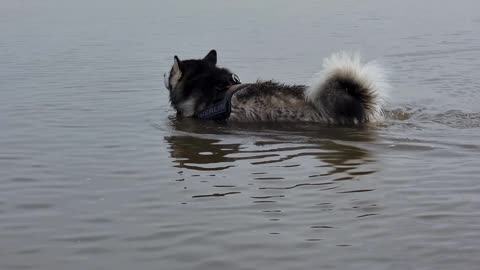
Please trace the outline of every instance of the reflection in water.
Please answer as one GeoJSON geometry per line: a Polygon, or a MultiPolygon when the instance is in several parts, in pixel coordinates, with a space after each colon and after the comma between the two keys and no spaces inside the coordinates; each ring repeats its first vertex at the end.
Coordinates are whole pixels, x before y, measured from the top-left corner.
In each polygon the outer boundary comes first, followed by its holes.
{"type": "MultiPolygon", "coordinates": [[[[202,171],[216,171],[234,167],[236,162],[242,160],[249,160],[251,165],[274,165],[285,168],[301,166],[298,164],[287,164],[288,162],[298,158],[311,157],[321,162],[316,167],[330,167],[330,171],[315,175],[310,175],[309,178],[347,172],[352,176],[372,173],[374,171],[360,172],[352,172],[358,167],[372,160],[370,152],[365,148],[360,147],[362,143],[374,141],[374,134],[372,130],[347,128],[323,128],[312,125],[288,125],[281,126],[273,124],[231,125],[197,121],[190,119],[172,120],[172,124],[178,135],[165,136],[165,139],[169,146],[171,156],[176,164],[176,167],[202,171]],[[245,143],[247,137],[249,143],[245,143]]],[[[256,178],[273,180],[258,173],[256,178]]]]}
{"type": "Polygon", "coordinates": [[[168,136],[164,138],[170,146],[170,150],[171,156],[177,164],[176,167],[203,171],[211,171],[227,169],[233,166],[234,159],[226,156],[230,154],[239,152],[240,144],[220,144],[221,140],[212,139],[208,139],[190,136],[185,136],[168,136]],[[215,165],[210,167],[203,167],[203,165],[215,165]]]}
{"type": "Polygon", "coordinates": [[[310,242],[320,240],[324,230],[338,228],[332,224],[325,224],[320,217],[335,209],[351,209],[350,219],[373,217],[379,214],[378,203],[374,196],[367,200],[356,200],[355,197],[375,190],[368,178],[377,171],[369,165],[375,158],[365,145],[376,141],[374,129],[344,128],[332,127],[324,128],[313,125],[246,124],[236,125],[196,121],[192,119],[172,119],[170,135],[163,137],[169,146],[170,156],[182,177],[181,187],[190,191],[190,196],[185,198],[184,204],[205,203],[215,207],[224,205],[226,200],[237,201],[248,193],[248,199],[240,202],[254,205],[252,209],[264,217],[267,223],[274,222],[275,226],[268,233],[273,235],[282,234],[280,225],[289,221],[289,202],[293,201],[312,211],[303,224],[310,231],[304,240],[310,242]],[[353,181],[363,179],[368,181],[353,181]]]}

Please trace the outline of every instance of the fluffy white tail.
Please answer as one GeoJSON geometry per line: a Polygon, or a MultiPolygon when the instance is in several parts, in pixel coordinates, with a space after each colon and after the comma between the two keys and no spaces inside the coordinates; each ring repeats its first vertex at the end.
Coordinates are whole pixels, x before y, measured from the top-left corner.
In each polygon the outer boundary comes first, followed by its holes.
{"type": "Polygon", "coordinates": [[[390,85],[387,83],[385,71],[379,66],[375,62],[361,63],[361,57],[357,54],[353,54],[343,52],[334,54],[323,61],[323,70],[317,75],[315,80],[310,87],[308,87],[306,95],[308,100],[320,111],[326,114],[334,123],[347,124],[354,124],[380,121],[383,119],[385,103],[390,85]]]}

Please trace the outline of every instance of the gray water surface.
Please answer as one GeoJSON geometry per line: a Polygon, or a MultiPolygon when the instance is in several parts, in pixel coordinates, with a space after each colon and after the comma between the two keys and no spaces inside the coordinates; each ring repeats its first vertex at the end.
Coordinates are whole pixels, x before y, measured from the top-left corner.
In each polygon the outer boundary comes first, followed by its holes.
{"type": "Polygon", "coordinates": [[[480,6],[477,1],[272,1],[122,1],[0,0],[0,269],[243,269],[478,269],[480,264],[480,89],[480,6]],[[271,78],[288,83],[307,83],[321,67],[323,57],[340,50],[360,51],[366,59],[375,59],[389,69],[393,87],[386,123],[366,128],[325,128],[315,125],[270,124],[224,125],[176,119],[162,81],[162,74],[170,68],[175,53],[182,58],[202,57],[213,47],[219,52],[219,64],[231,68],[244,82],[271,78]]]}

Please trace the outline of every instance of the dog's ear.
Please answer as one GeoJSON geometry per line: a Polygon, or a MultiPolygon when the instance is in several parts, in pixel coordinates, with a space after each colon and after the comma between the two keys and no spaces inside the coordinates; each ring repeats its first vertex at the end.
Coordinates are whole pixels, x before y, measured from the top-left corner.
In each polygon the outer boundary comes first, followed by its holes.
{"type": "Polygon", "coordinates": [[[203,60],[213,65],[216,65],[217,61],[217,54],[216,50],[211,50],[204,58],[203,60]]]}
{"type": "Polygon", "coordinates": [[[174,56],[173,73],[176,74],[181,74],[183,71],[183,65],[182,63],[176,55],[174,56]]]}

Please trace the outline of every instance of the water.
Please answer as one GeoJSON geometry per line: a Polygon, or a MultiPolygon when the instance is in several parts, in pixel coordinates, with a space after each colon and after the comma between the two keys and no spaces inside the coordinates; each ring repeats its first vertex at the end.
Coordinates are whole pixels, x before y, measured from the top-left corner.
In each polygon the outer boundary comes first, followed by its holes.
{"type": "Polygon", "coordinates": [[[148,1],[26,1],[0,0],[0,269],[411,269],[478,269],[480,249],[480,135],[480,82],[480,18],[477,1],[312,1],[148,1]],[[289,83],[305,83],[320,69],[323,57],[341,49],[361,51],[366,59],[376,59],[389,69],[393,88],[387,122],[370,128],[324,128],[313,125],[223,125],[176,120],[169,106],[161,75],[170,67],[175,53],[182,58],[201,57],[214,47],[219,53],[219,63],[232,69],[245,82],[272,78],[289,83]]]}

